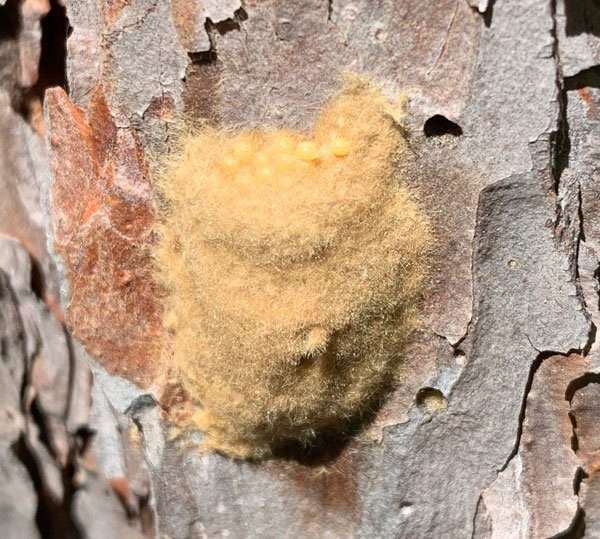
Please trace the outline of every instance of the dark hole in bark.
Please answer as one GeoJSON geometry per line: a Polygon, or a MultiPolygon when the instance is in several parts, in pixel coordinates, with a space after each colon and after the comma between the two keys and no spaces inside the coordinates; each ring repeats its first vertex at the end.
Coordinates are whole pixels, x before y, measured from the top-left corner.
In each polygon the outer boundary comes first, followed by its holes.
{"type": "Polygon", "coordinates": [[[18,110],[29,122],[35,124],[36,109],[41,109],[40,105],[43,101],[46,89],[58,86],[68,91],[68,85],[66,73],[66,42],[71,30],[65,8],[56,0],[50,0],[50,11],[41,20],[41,27],[42,33],[40,58],[38,68],[38,81],[26,91],[18,110]]]}
{"type": "Polygon", "coordinates": [[[582,539],[587,536],[586,533],[586,514],[583,508],[578,507],[576,514],[570,527],[566,530],[560,534],[553,537],[557,537],[572,539],[582,539]]]}
{"type": "Polygon", "coordinates": [[[237,30],[237,31],[241,30],[241,23],[248,19],[247,13],[242,7],[234,12],[234,17],[221,21],[217,23],[210,21],[212,26],[222,35],[226,34],[227,32],[237,30]]]}
{"type": "Polygon", "coordinates": [[[19,4],[18,0],[8,0],[4,6],[0,6],[0,42],[7,40],[14,39],[18,36],[21,26],[19,10],[19,4]]]}
{"type": "Polygon", "coordinates": [[[596,0],[566,0],[564,5],[566,18],[566,32],[567,36],[574,36],[586,33],[597,37],[600,36],[600,3],[596,0]]]}
{"type": "Polygon", "coordinates": [[[38,298],[43,299],[47,290],[44,274],[43,270],[38,260],[31,256],[31,277],[30,281],[31,289],[38,298]]]}
{"type": "Polygon", "coordinates": [[[438,407],[443,408],[447,402],[446,398],[443,393],[439,390],[435,388],[429,387],[422,387],[417,393],[416,398],[416,402],[419,407],[434,408],[438,407]]]}
{"type": "Polygon", "coordinates": [[[581,487],[582,482],[586,479],[589,478],[589,475],[583,468],[579,467],[576,472],[574,479],[573,490],[574,488],[574,493],[575,495],[579,495],[581,487]]]}
{"type": "Polygon", "coordinates": [[[480,12],[478,6],[470,4],[473,11],[481,15],[485,25],[487,28],[491,27],[493,16],[494,5],[496,0],[488,0],[487,6],[484,12],[480,12]]]}
{"type": "Polygon", "coordinates": [[[496,0],[489,0],[488,5],[486,10],[482,15],[484,22],[485,26],[489,28],[490,27],[491,27],[493,16],[494,5],[496,0]]]}
{"type": "Polygon", "coordinates": [[[247,13],[242,7],[234,12],[234,17],[215,23],[209,18],[207,18],[204,25],[210,42],[211,48],[207,51],[193,52],[188,54],[192,62],[198,65],[215,63],[218,60],[216,48],[216,34],[223,36],[229,32],[241,30],[241,24],[248,19],[247,13]]]}
{"type": "Polygon", "coordinates": [[[207,51],[193,52],[188,53],[188,56],[193,63],[199,65],[203,65],[215,63],[217,60],[217,56],[216,51],[212,50],[207,51]]]}
{"type": "Polygon", "coordinates": [[[576,392],[582,389],[586,386],[592,383],[600,384],[600,374],[593,372],[587,372],[581,376],[571,381],[567,387],[565,394],[565,400],[571,402],[576,392]]]}
{"type": "Polygon", "coordinates": [[[462,128],[457,124],[453,122],[444,116],[439,114],[437,114],[426,120],[423,129],[426,137],[431,137],[447,135],[458,136],[463,134],[462,128]]]}
{"type": "Polygon", "coordinates": [[[51,0],[51,8],[47,15],[41,20],[42,32],[41,54],[39,65],[39,80],[35,87],[42,96],[45,89],[54,86],[59,86],[67,90],[66,65],[66,44],[67,38],[70,33],[70,27],[65,8],[56,0],[51,0]]]}
{"type": "MultiPolygon", "coordinates": [[[[21,462],[29,474],[38,498],[38,505],[35,518],[37,527],[43,537],[54,538],[76,538],[81,536],[77,527],[71,516],[73,499],[75,491],[73,484],[73,477],[76,470],[71,457],[61,471],[61,479],[64,489],[63,500],[58,500],[50,494],[45,485],[43,470],[35,451],[27,440],[25,433],[12,446],[13,453],[21,462]]],[[[31,415],[39,430],[39,441],[52,453],[48,428],[45,418],[38,402],[34,400],[31,406],[31,415]]]]}
{"type": "Polygon", "coordinates": [[[564,78],[564,87],[566,91],[583,90],[583,94],[580,94],[583,100],[589,102],[592,100],[589,88],[600,88],[600,66],[593,66],[580,72],[573,76],[564,78]]]}

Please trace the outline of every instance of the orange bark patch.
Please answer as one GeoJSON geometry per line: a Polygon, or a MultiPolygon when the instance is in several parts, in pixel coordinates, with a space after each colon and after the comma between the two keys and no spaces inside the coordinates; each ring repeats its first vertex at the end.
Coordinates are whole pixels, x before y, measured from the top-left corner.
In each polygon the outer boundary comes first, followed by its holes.
{"type": "Polygon", "coordinates": [[[54,182],[52,192],[55,247],[65,266],[70,289],[70,300],[66,315],[67,322],[74,334],[86,347],[111,372],[123,375],[144,386],[149,385],[156,375],[156,347],[161,331],[159,306],[156,301],[159,291],[152,277],[150,247],[153,241],[152,227],[155,213],[152,190],[142,150],[134,132],[127,130],[117,130],[110,115],[101,90],[97,89],[91,101],[87,114],[73,104],[60,88],[48,92],[47,101],[54,182]]]}
{"type": "Polygon", "coordinates": [[[588,110],[588,118],[594,118],[598,116],[598,109],[596,104],[588,88],[582,88],[577,91],[580,98],[586,103],[588,110]]]}

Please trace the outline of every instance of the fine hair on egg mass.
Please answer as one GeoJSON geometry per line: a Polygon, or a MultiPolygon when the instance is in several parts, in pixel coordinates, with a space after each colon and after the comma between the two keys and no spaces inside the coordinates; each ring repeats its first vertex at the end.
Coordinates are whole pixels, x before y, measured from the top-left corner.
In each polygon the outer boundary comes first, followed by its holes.
{"type": "Polygon", "coordinates": [[[397,123],[398,109],[366,81],[351,79],[324,106],[311,130],[303,132],[273,128],[228,130],[204,127],[183,135],[178,150],[165,158],[158,185],[166,202],[158,231],[160,239],[154,253],[156,274],[165,291],[164,325],[167,330],[162,359],[166,369],[181,383],[196,409],[187,422],[205,432],[203,446],[237,458],[262,458],[290,442],[310,445],[321,432],[344,432],[352,420],[370,414],[391,383],[401,383],[396,376],[407,341],[418,319],[418,305],[427,271],[427,257],[432,240],[429,222],[406,180],[415,166],[404,132],[397,123]]]}

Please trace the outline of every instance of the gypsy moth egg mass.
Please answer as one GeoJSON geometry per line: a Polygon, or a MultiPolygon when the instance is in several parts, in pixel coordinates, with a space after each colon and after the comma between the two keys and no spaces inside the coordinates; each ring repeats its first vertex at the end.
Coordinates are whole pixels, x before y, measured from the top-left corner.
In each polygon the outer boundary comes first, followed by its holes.
{"type": "Polygon", "coordinates": [[[404,179],[411,169],[406,139],[386,110],[387,101],[373,86],[353,81],[325,105],[312,129],[302,132],[272,129],[203,130],[177,155],[167,160],[159,185],[168,204],[161,221],[160,240],[155,252],[157,277],[165,290],[163,325],[176,328],[164,342],[164,362],[174,372],[194,405],[201,409],[191,422],[205,432],[204,446],[235,457],[266,457],[288,441],[309,445],[320,432],[345,432],[351,419],[369,415],[396,376],[403,349],[416,323],[416,308],[426,273],[428,248],[431,243],[430,225],[404,179]],[[182,238],[184,249],[176,249],[174,238],[182,238]]]}

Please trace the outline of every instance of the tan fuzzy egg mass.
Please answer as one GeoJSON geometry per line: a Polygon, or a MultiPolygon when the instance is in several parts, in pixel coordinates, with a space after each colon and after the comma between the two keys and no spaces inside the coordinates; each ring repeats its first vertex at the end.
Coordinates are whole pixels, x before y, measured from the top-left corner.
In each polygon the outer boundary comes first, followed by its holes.
{"type": "Polygon", "coordinates": [[[275,129],[232,131],[204,129],[184,137],[179,153],[167,161],[160,185],[167,203],[156,253],[157,276],[167,291],[164,323],[169,332],[164,359],[198,407],[191,421],[205,432],[205,446],[235,457],[263,457],[290,441],[308,444],[322,431],[344,431],[350,421],[371,411],[394,377],[407,338],[415,324],[417,303],[426,271],[426,258],[431,239],[428,222],[402,180],[410,173],[410,154],[402,131],[395,122],[391,105],[374,89],[363,82],[350,83],[324,107],[312,132],[302,133],[275,129]]]}

